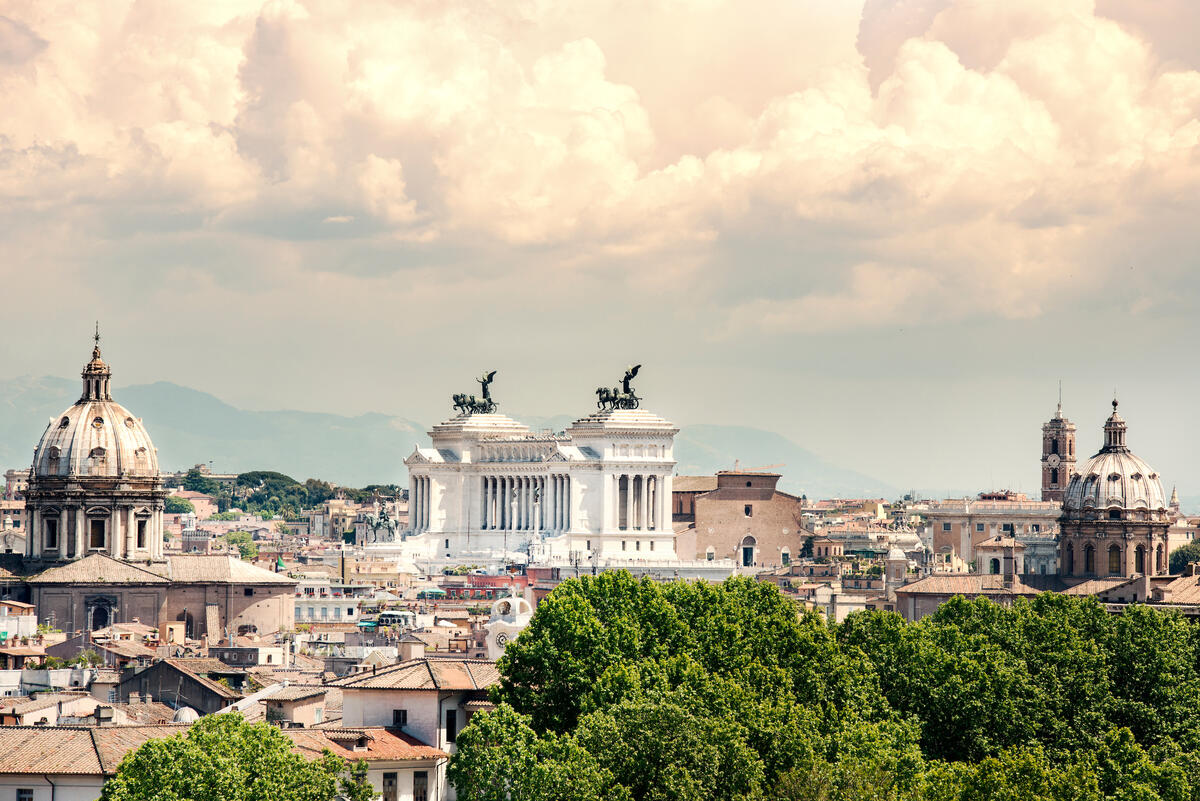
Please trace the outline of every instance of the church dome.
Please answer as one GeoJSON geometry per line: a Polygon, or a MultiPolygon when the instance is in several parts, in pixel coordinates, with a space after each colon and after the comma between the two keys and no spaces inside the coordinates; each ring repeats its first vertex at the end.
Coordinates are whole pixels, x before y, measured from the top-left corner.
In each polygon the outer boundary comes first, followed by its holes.
{"type": "Polygon", "coordinates": [[[50,421],[35,451],[33,470],[36,477],[158,477],[159,471],[156,450],[142,422],[112,398],[110,388],[111,370],[101,357],[97,336],[92,358],[82,371],[83,393],[75,404],[50,421]]]}
{"type": "Polygon", "coordinates": [[[1063,509],[1066,514],[1106,510],[1113,512],[1133,511],[1166,512],[1167,498],[1160,478],[1156,471],[1129,450],[1126,444],[1126,423],[1117,411],[1117,402],[1113,400],[1113,412],[1105,424],[1105,445],[1098,453],[1082,464],[1072,476],[1064,496],[1063,509]]]}

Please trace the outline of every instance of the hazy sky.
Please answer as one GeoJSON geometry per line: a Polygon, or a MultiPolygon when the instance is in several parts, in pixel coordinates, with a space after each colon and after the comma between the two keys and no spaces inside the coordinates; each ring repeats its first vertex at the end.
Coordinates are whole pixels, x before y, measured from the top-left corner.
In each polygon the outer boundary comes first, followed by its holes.
{"type": "Polygon", "coordinates": [[[681,423],[736,423],[775,429],[830,459],[903,486],[1036,488],[1040,423],[1053,412],[1059,378],[1084,451],[1095,449],[1114,386],[1122,398],[1132,446],[1185,494],[1199,494],[1196,349],[1200,223],[1200,3],[1133,0],[866,0],[738,0],[303,2],[100,3],[0,0],[0,373],[73,375],[85,359],[92,320],[100,317],[118,383],[168,380],[204,389],[242,407],[386,412],[432,422],[486,367],[503,409],[541,415],[586,413],[597,385],[613,385],[628,362],[644,363],[638,387],[652,409],[681,423]]]}

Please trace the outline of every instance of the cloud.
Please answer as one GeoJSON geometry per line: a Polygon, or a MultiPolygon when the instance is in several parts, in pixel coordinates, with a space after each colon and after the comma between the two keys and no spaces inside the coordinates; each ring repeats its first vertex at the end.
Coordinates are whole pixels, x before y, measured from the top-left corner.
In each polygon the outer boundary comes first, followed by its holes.
{"type": "MultiPolygon", "coordinates": [[[[1200,165],[1200,73],[1173,56],[1166,26],[1130,3],[1024,0],[989,5],[961,0],[867,0],[860,13],[833,12],[826,3],[779,3],[750,19],[735,2],[656,0],[642,4],[640,24],[595,3],[314,3],[276,1],[210,4],[171,10],[129,2],[108,12],[28,2],[0,21],[1,102],[13,112],[0,121],[0,209],[11,226],[72,227],[84,255],[93,236],[116,248],[148,235],[200,239],[282,265],[255,275],[294,287],[300,274],[382,275],[415,270],[448,302],[500,266],[588,302],[591,276],[603,272],[602,303],[644,302],[672,282],[682,306],[705,311],[708,337],[891,325],[917,315],[918,322],[1043,314],[1049,293],[1103,293],[1123,268],[1108,255],[1161,208],[1195,212],[1200,165]],[[1071,278],[1085,270],[1092,279],[1081,288],[1071,278]]],[[[1179,265],[1148,267],[1150,284],[1179,265]]]]}

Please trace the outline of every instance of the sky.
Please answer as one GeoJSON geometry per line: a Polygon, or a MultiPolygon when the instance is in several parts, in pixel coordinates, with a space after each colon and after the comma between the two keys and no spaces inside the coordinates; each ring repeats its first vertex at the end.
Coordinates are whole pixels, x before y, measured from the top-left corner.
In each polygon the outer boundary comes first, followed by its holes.
{"type": "Polygon", "coordinates": [[[47,0],[0,0],[0,372],[72,376],[86,358],[93,321],[99,318],[117,384],[167,380],[205,390],[244,408],[389,413],[429,423],[449,414],[449,397],[492,368],[502,410],[533,415],[585,414],[631,362],[644,365],[636,385],[647,407],[679,423],[728,423],[776,430],[829,459],[900,486],[1037,489],[1041,423],[1053,413],[1059,384],[1085,453],[1097,448],[1114,389],[1130,426],[1129,443],[1184,494],[1200,495],[1196,370],[1200,164],[1200,5],[1189,0],[865,0],[636,0],[456,0],[77,4],[47,0]]]}

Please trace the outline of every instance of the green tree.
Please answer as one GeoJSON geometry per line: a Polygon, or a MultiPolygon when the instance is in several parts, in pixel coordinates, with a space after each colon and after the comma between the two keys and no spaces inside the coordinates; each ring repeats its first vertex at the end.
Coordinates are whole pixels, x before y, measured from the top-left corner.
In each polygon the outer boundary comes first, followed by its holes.
{"type": "Polygon", "coordinates": [[[193,468],[188,470],[183,480],[182,485],[185,490],[211,495],[217,495],[221,490],[221,484],[214,479],[203,475],[198,468],[193,468]]]}
{"type": "Polygon", "coordinates": [[[227,544],[238,549],[240,558],[244,560],[252,560],[258,555],[258,548],[252,537],[248,532],[240,531],[234,531],[226,534],[223,538],[227,544]]]}
{"type": "Polygon", "coordinates": [[[114,775],[104,786],[101,797],[102,801],[195,801],[329,801],[338,789],[346,767],[344,761],[328,752],[311,762],[293,752],[291,740],[274,727],[263,723],[250,725],[238,714],[205,716],[190,727],[186,733],[149,741],[125,756],[114,775]]]}
{"type": "Polygon", "coordinates": [[[188,500],[179,496],[169,495],[164,499],[164,511],[168,514],[176,514],[191,513],[195,511],[194,505],[188,500]]]}
{"type": "Polygon", "coordinates": [[[1169,559],[1169,569],[1172,574],[1178,574],[1182,573],[1187,565],[1193,562],[1200,562],[1200,541],[1194,541],[1183,545],[1171,552],[1169,559]]]}
{"type": "Polygon", "coordinates": [[[457,752],[451,760],[447,773],[448,779],[456,788],[458,797],[472,801],[589,801],[598,800],[627,801],[630,796],[614,784],[610,774],[598,766],[594,758],[570,738],[553,735],[539,736],[530,725],[531,718],[517,713],[507,704],[501,704],[495,711],[475,714],[470,724],[458,737],[457,752]]]}

